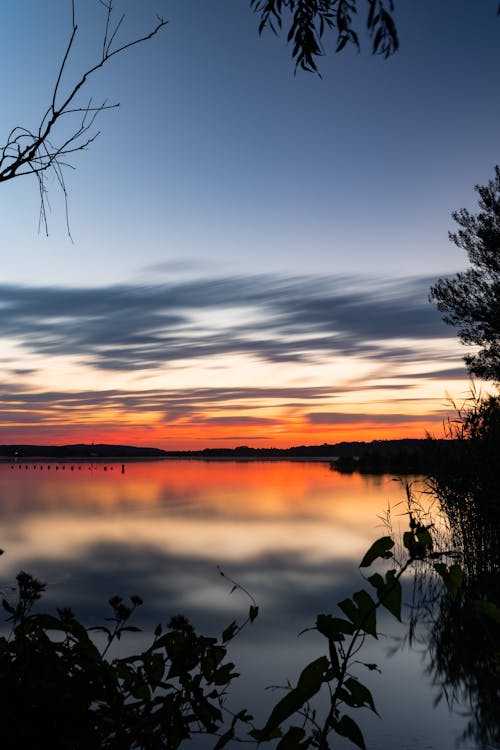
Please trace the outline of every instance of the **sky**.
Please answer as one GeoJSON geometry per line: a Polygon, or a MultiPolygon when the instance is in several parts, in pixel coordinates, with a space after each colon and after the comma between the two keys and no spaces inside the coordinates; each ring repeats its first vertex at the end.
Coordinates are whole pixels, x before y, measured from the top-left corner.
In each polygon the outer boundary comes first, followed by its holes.
{"type": "MultiPolygon", "coordinates": [[[[248,0],[116,1],[117,17],[125,11],[119,39],[126,41],[151,30],[158,14],[169,22],[153,40],[126,52],[89,80],[79,101],[121,105],[100,114],[94,125],[100,136],[65,169],[71,237],[66,227],[64,198],[54,178],[48,180],[48,237],[40,226],[38,184],[28,176],[1,184],[0,369],[0,443],[112,442],[177,449],[246,445],[279,446],[441,435],[443,421],[466,396],[471,383],[462,360],[464,349],[427,299],[430,284],[467,267],[466,255],[449,241],[453,210],[477,207],[474,185],[491,179],[498,159],[500,108],[497,74],[500,58],[500,23],[494,1],[398,0],[395,13],[401,50],[389,60],[369,55],[369,44],[334,55],[334,39],[326,40],[319,76],[295,72],[286,39],[259,32],[248,0]]],[[[5,7],[0,32],[4,69],[0,139],[3,144],[13,126],[35,129],[48,105],[71,28],[71,4],[65,0],[44,3],[28,0],[5,7]]],[[[78,36],[61,85],[63,91],[98,57],[104,18],[99,0],[76,0],[78,36]]]]}

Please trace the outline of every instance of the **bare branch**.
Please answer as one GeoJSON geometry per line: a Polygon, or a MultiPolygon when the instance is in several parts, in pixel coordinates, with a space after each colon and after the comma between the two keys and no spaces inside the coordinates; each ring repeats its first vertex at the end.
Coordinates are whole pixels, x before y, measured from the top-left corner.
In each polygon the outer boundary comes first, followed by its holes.
{"type": "Polygon", "coordinates": [[[119,103],[108,104],[106,100],[101,105],[94,105],[91,97],[86,105],[78,103],[79,95],[91,77],[114,57],[120,55],[129,49],[152,39],[168,22],[157,16],[157,22],[148,33],[113,47],[125,18],[124,13],[112,27],[113,0],[97,0],[104,8],[106,13],[101,54],[95,63],[91,64],[63,93],[63,82],[79,31],[76,21],[75,0],[71,0],[71,30],[57,74],[49,106],[41,118],[38,127],[34,130],[18,125],[12,128],[4,145],[0,147],[0,183],[22,176],[31,175],[37,180],[40,197],[40,210],[39,225],[48,233],[47,211],[49,207],[45,173],[50,170],[64,196],[67,228],[70,237],[68,206],[68,196],[63,171],[72,165],[60,158],[86,149],[98,136],[99,132],[89,133],[98,115],[105,110],[118,107],[119,103]],[[74,124],[74,117],[79,118],[74,124]]]}

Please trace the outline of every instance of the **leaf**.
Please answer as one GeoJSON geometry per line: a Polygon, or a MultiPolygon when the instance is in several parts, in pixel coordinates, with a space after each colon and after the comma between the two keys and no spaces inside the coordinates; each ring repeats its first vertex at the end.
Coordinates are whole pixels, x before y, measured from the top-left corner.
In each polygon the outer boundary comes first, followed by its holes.
{"type": "Polygon", "coordinates": [[[386,584],[383,597],[380,603],[400,621],[401,621],[402,591],[400,581],[396,579],[396,574],[395,570],[389,570],[386,575],[386,584]]]}
{"type": "Polygon", "coordinates": [[[415,546],[415,539],[413,533],[410,531],[406,531],[403,535],[403,545],[409,552],[411,556],[415,546]]]}
{"type": "Polygon", "coordinates": [[[337,641],[343,641],[345,635],[353,635],[355,628],[351,622],[342,618],[338,618],[331,615],[319,614],[316,619],[316,629],[327,638],[337,641]]]}
{"type": "Polygon", "coordinates": [[[305,731],[301,727],[291,726],[278,744],[276,750],[307,750],[309,743],[308,739],[302,742],[305,736],[305,731]]]}
{"type": "Polygon", "coordinates": [[[236,621],[234,621],[223,631],[222,636],[222,642],[226,642],[232,639],[237,631],[238,627],[236,621]]]}
{"type": "Polygon", "coordinates": [[[59,619],[53,616],[46,614],[36,614],[36,620],[37,624],[41,626],[45,630],[66,630],[67,626],[63,625],[59,619]]]}
{"type": "Polygon", "coordinates": [[[419,542],[427,549],[432,550],[433,544],[432,537],[427,527],[423,526],[418,526],[416,530],[416,535],[419,542]]]}
{"type": "Polygon", "coordinates": [[[433,567],[436,572],[440,575],[446,588],[452,599],[456,598],[463,581],[464,573],[460,566],[455,564],[449,568],[443,563],[436,563],[433,567]]]}
{"type": "Polygon", "coordinates": [[[351,740],[355,744],[362,750],[366,750],[366,748],[362,732],[355,721],[347,715],[345,713],[340,720],[333,719],[332,723],[332,727],[336,733],[351,740]]]}
{"type": "Polygon", "coordinates": [[[335,51],[338,53],[344,48],[346,44],[349,40],[349,37],[346,35],[344,35],[340,37],[335,51]]]}
{"type": "Polygon", "coordinates": [[[232,663],[227,663],[216,670],[211,680],[214,684],[219,686],[228,684],[232,679],[239,676],[239,674],[233,671],[235,665],[232,663]]]}
{"type": "Polygon", "coordinates": [[[276,705],[273,709],[263,729],[258,732],[258,737],[255,737],[260,741],[270,739],[273,732],[287,719],[302,708],[319,690],[324,680],[325,675],[329,668],[329,663],[326,657],[322,656],[305,667],[300,676],[296,687],[290,690],[276,705]]]}
{"type": "Polygon", "coordinates": [[[391,550],[394,546],[394,542],[390,536],[384,536],[373,543],[369,550],[367,551],[360,564],[359,567],[368,567],[378,558],[388,559],[393,556],[391,550]]]}
{"type": "Polygon", "coordinates": [[[378,671],[380,674],[381,672],[381,671],[377,664],[373,663],[369,663],[359,662],[361,664],[371,671],[378,671]]]}
{"type": "Polygon", "coordinates": [[[145,682],[141,680],[137,680],[131,687],[130,691],[133,697],[138,700],[142,700],[147,701],[151,699],[150,690],[148,686],[145,682]]]}
{"type": "Polygon", "coordinates": [[[376,638],[377,638],[376,625],[376,612],[375,603],[369,594],[365,590],[361,590],[353,595],[353,598],[359,608],[360,618],[359,626],[366,632],[376,638]]]}
{"type": "Polygon", "coordinates": [[[346,599],[338,603],[339,608],[344,612],[349,619],[356,627],[359,626],[359,613],[357,607],[351,599],[346,599]]]}
{"type": "Polygon", "coordinates": [[[376,588],[378,598],[381,604],[401,622],[401,617],[402,595],[400,582],[396,578],[396,570],[388,570],[385,580],[378,572],[367,579],[376,588]]]}
{"type": "Polygon", "coordinates": [[[365,590],[357,591],[353,596],[353,600],[349,599],[345,599],[338,605],[356,627],[377,638],[376,625],[376,612],[375,603],[371,597],[365,590]]]}
{"type": "Polygon", "coordinates": [[[376,588],[378,593],[383,588],[385,584],[384,579],[382,575],[378,573],[375,573],[367,579],[370,584],[376,588]]]}
{"type": "Polygon", "coordinates": [[[378,715],[376,710],[371,692],[363,683],[353,677],[348,677],[344,683],[344,686],[349,690],[354,702],[350,704],[354,707],[360,707],[364,706],[369,707],[372,711],[378,715]]]}

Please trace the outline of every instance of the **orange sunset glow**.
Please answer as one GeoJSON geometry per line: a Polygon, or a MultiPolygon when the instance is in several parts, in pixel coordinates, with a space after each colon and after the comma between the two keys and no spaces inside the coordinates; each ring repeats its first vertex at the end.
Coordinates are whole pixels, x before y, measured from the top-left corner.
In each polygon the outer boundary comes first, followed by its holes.
{"type": "MultiPolygon", "coordinates": [[[[85,153],[73,152],[76,173],[64,163],[53,184],[53,216],[44,190],[30,191],[30,179],[16,181],[2,192],[4,258],[0,291],[0,444],[114,443],[177,450],[241,446],[281,448],[358,440],[420,438],[440,432],[449,412],[466,397],[469,385],[462,348],[428,296],[437,278],[456,272],[465,262],[448,239],[452,209],[466,204],[484,158],[470,152],[496,143],[498,135],[457,133],[453,116],[443,105],[443,89],[457,102],[462,95],[459,78],[429,85],[443,58],[439,44],[429,68],[414,65],[420,54],[416,18],[402,10],[409,46],[383,67],[360,56],[355,67],[349,54],[324,57],[324,78],[306,74],[293,77],[286,51],[261,39],[245,5],[223,4],[201,23],[195,5],[180,3],[165,27],[137,49],[127,47],[107,77],[91,74],[77,92],[78,104],[59,125],[62,132],[89,99],[107,101],[115,90],[124,107],[113,114],[102,111],[85,153]],[[148,142],[155,123],[163,123],[165,140],[152,159],[144,160],[134,146],[140,133],[148,142]],[[406,94],[408,80],[415,80],[430,99],[427,110],[406,94]],[[191,29],[204,29],[188,68],[176,63],[191,45],[191,29]],[[423,111],[431,112],[440,129],[431,132],[419,124],[423,111]],[[221,33],[229,19],[232,13],[235,33],[221,33]],[[214,57],[210,39],[216,39],[221,58],[214,57]],[[68,177],[68,189],[58,190],[63,174],[68,177]]],[[[78,2],[80,44],[72,47],[64,85],[71,87],[71,70],[87,70],[103,4],[78,2]]],[[[36,22],[24,38],[25,54],[15,44],[10,55],[24,65],[41,41],[34,29],[46,27],[63,41],[70,21],[62,11],[51,22],[35,2],[36,22]]],[[[41,106],[9,79],[5,115],[15,123],[17,108],[35,123],[41,106]]],[[[45,54],[34,91],[49,91],[58,56],[45,54]]],[[[120,34],[148,27],[148,2],[136,6],[120,34]]],[[[492,102],[485,70],[496,70],[474,54],[475,75],[492,102]]],[[[13,6],[4,28],[22,28],[13,6]]],[[[449,49],[457,65],[464,63],[461,44],[449,49]]],[[[498,122],[493,112],[477,122],[498,122]]]]}
{"type": "MultiPolygon", "coordinates": [[[[36,370],[26,367],[10,386],[5,368],[4,407],[0,415],[0,440],[7,444],[45,444],[110,443],[179,450],[240,446],[281,448],[359,440],[421,438],[427,434],[440,435],[443,423],[452,409],[449,394],[457,401],[466,396],[469,384],[457,356],[458,345],[450,341],[434,366],[422,358],[428,355],[428,344],[414,340],[413,368],[382,347],[376,363],[354,353],[343,359],[325,352],[311,360],[284,365],[266,361],[264,357],[248,359],[237,354],[230,360],[215,353],[209,358],[183,362],[182,367],[168,369],[161,362],[151,371],[139,368],[132,373],[103,372],[66,357],[59,373],[57,357],[46,362],[38,357],[36,370]],[[384,355],[387,359],[387,369],[383,365],[384,355]]],[[[31,359],[22,351],[17,360],[31,359]]]]}
{"type": "Polygon", "coordinates": [[[74,554],[78,546],[106,537],[139,545],[145,540],[159,548],[175,549],[182,555],[217,551],[220,560],[260,554],[279,539],[282,546],[307,550],[308,556],[325,557],[360,554],[380,521],[375,514],[389,504],[396,509],[404,494],[402,487],[386,478],[368,478],[357,474],[346,476],[331,471],[327,463],[315,465],[299,462],[251,462],[247,463],[184,461],[129,463],[122,474],[119,464],[45,464],[41,463],[0,465],[0,480],[9,493],[4,507],[6,521],[22,511],[26,514],[25,533],[30,541],[30,554],[39,547],[49,548],[54,557],[74,554]],[[32,507],[30,499],[36,484],[37,503],[32,507]],[[332,547],[332,528],[338,528],[336,543],[332,547]],[[122,518],[115,515],[121,510],[129,514],[122,518]],[[301,535],[295,532],[300,525],[301,535]]]}
{"type": "MultiPolygon", "coordinates": [[[[4,434],[3,442],[18,444],[48,443],[52,444],[101,443],[158,447],[173,450],[198,450],[205,447],[233,447],[244,444],[253,447],[275,447],[284,448],[300,445],[313,445],[346,441],[383,439],[422,438],[428,433],[439,435],[447,414],[444,396],[442,400],[429,400],[425,407],[432,411],[422,416],[416,415],[344,412],[340,414],[325,413],[325,424],[310,422],[306,415],[279,413],[272,417],[257,417],[254,422],[251,417],[239,418],[236,412],[227,424],[227,414],[218,421],[217,417],[206,419],[166,423],[156,415],[106,413],[66,415],[55,422],[33,412],[29,423],[12,422],[0,424],[4,434]]],[[[464,381],[463,393],[467,387],[464,381]]]]}

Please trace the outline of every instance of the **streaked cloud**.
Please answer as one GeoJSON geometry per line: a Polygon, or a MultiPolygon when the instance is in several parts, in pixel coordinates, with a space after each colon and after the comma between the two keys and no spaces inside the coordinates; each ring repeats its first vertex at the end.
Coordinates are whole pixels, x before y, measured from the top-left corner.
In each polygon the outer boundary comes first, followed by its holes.
{"type": "Polygon", "coordinates": [[[440,424],[445,413],[445,383],[466,381],[466,369],[460,367],[459,346],[427,300],[430,278],[385,279],[363,276],[298,277],[263,274],[247,277],[231,276],[176,280],[165,283],[83,288],[0,285],[0,367],[4,377],[0,389],[0,434],[3,442],[35,442],[74,441],[128,442],[173,447],[201,447],[205,444],[263,441],[270,445],[310,444],[355,438],[359,426],[366,437],[422,435],[429,426],[440,424]]]}
{"type": "MultiPolygon", "coordinates": [[[[124,371],[151,369],[187,360],[244,354],[269,362],[305,363],[336,356],[354,356],[388,361],[411,362],[422,359],[413,342],[425,340],[430,343],[449,337],[450,333],[427,300],[427,292],[431,279],[424,277],[389,280],[344,276],[320,278],[314,276],[298,278],[273,275],[246,277],[224,277],[154,285],[125,285],[100,288],[69,288],[0,286],[0,338],[15,341],[26,351],[46,357],[71,356],[97,369],[124,371]]],[[[439,345],[433,348],[433,362],[446,358],[439,345]]]]}
{"type": "MultiPolygon", "coordinates": [[[[350,425],[366,423],[375,424],[402,424],[414,422],[422,422],[423,418],[421,415],[402,413],[342,413],[320,412],[318,413],[308,413],[306,416],[309,423],[317,425],[350,425]]],[[[445,418],[446,412],[442,409],[442,413],[436,412],[431,416],[435,417],[445,418]]]]}

